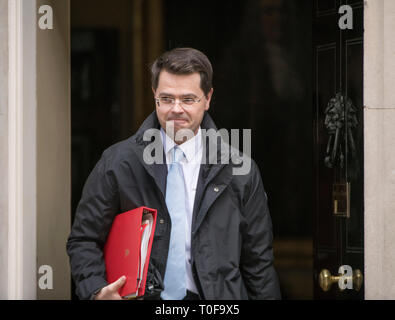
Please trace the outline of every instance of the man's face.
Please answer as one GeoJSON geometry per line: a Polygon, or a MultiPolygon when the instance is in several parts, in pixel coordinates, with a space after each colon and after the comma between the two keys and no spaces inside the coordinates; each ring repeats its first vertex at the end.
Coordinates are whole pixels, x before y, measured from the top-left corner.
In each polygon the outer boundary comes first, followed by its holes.
{"type": "Polygon", "coordinates": [[[174,125],[174,133],[181,129],[191,129],[195,135],[196,134],[204,115],[204,112],[209,109],[213,88],[209,93],[207,98],[200,87],[200,73],[195,73],[187,75],[178,75],[172,74],[163,69],[159,76],[158,86],[155,92],[153,88],[155,98],[164,97],[170,97],[178,99],[173,107],[166,107],[156,105],[157,116],[163,129],[166,130],[166,124],[170,125],[174,125]],[[180,102],[182,98],[194,98],[201,101],[184,107],[180,102]]]}

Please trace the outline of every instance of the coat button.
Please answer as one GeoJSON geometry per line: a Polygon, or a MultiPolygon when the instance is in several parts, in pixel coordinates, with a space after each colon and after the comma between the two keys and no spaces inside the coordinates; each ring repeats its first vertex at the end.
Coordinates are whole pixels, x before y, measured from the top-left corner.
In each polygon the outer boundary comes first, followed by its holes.
{"type": "Polygon", "coordinates": [[[219,192],[219,188],[218,187],[214,187],[214,191],[217,192],[219,192]]]}
{"type": "Polygon", "coordinates": [[[160,219],[159,222],[160,224],[164,224],[164,219],[160,219]]]}

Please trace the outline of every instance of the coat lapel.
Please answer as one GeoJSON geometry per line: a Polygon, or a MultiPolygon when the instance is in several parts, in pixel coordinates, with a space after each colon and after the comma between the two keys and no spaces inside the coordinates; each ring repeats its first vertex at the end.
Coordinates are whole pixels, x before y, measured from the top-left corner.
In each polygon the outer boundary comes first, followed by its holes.
{"type": "Polygon", "coordinates": [[[219,173],[220,171],[224,169],[225,165],[215,165],[211,167],[207,167],[206,165],[202,165],[199,177],[195,200],[193,213],[192,238],[196,233],[204,219],[208,211],[217,198],[219,197],[229,184],[232,179],[232,175],[225,175],[225,178],[218,183],[210,184],[219,173]],[[204,171],[209,170],[208,175],[205,179],[204,175],[204,171]]]}
{"type": "MultiPolygon", "coordinates": [[[[222,175],[221,181],[215,184],[211,184],[222,170],[225,170],[228,165],[219,159],[224,159],[227,155],[229,158],[229,150],[227,145],[221,140],[220,144],[212,145],[218,141],[212,141],[207,136],[203,143],[203,147],[205,151],[203,156],[206,159],[205,164],[202,164],[200,170],[195,198],[193,213],[192,228],[192,237],[195,235],[211,206],[226,188],[232,179],[232,174],[228,174],[222,175]],[[208,150],[216,150],[216,154],[210,154],[208,150]]],[[[217,129],[209,116],[207,114],[202,123],[202,127],[207,129],[212,128],[217,129]]]]}

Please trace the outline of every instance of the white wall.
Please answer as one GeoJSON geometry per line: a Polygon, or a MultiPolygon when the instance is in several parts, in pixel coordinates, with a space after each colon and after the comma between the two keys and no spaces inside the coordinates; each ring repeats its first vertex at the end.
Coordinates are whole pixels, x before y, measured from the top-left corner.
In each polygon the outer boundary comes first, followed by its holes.
{"type": "Polygon", "coordinates": [[[3,233],[1,242],[2,260],[2,273],[5,277],[2,281],[1,294],[3,298],[14,299],[34,299],[36,295],[36,193],[36,157],[36,140],[35,116],[36,110],[35,87],[35,52],[35,0],[26,1],[14,0],[6,2],[2,0],[0,13],[7,23],[1,29],[3,33],[2,46],[6,51],[2,51],[2,83],[1,93],[3,97],[1,111],[5,129],[2,133],[2,139],[1,147],[4,151],[2,155],[3,164],[2,168],[6,183],[2,187],[2,197],[0,201],[3,233]]]}
{"type": "Polygon", "coordinates": [[[395,299],[395,143],[395,39],[393,35],[395,28],[395,0],[367,0],[365,5],[364,72],[364,117],[365,126],[364,130],[365,150],[365,299],[395,299]]]}
{"type": "Polygon", "coordinates": [[[1,176],[0,183],[0,299],[6,299],[8,295],[8,279],[7,275],[8,271],[8,111],[8,28],[8,0],[0,0],[0,178],[1,176]]]}

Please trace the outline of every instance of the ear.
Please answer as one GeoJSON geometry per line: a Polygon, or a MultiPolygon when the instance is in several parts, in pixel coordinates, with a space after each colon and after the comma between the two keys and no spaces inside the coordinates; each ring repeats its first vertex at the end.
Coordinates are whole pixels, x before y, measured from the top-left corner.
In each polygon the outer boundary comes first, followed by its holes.
{"type": "Polygon", "coordinates": [[[206,100],[205,108],[205,111],[209,110],[210,106],[211,99],[213,94],[213,89],[212,87],[208,94],[206,98],[207,102],[206,100]]]}

